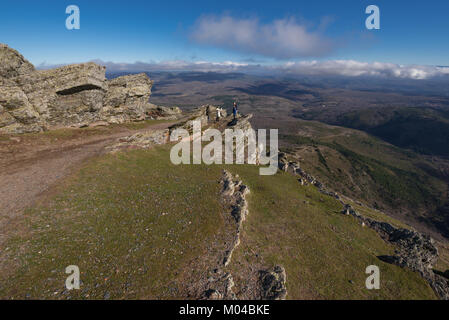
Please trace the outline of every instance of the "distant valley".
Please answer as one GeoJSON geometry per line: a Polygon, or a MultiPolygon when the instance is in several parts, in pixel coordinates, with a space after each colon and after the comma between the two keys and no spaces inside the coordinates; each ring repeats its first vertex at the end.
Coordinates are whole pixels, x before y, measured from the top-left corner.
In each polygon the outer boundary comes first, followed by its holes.
{"type": "Polygon", "coordinates": [[[237,100],[242,113],[254,113],[253,121],[254,128],[280,128],[281,147],[296,152],[303,166],[329,184],[337,191],[360,200],[382,210],[438,237],[449,237],[449,200],[448,193],[449,171],[449,94],[445,82],[431,81],[397,81],[389,80],[384,83],[371,79],[324,79],[309,77],[303,79],[254,76],[236,73],[225,74],[193,72],[171,73],[149,73],[154,82],[152,101],[157,105],[178,106],[185,110],[189,110],[199,105],[208,103],[225,107],[230,111],[233,101],[237,100]]]}

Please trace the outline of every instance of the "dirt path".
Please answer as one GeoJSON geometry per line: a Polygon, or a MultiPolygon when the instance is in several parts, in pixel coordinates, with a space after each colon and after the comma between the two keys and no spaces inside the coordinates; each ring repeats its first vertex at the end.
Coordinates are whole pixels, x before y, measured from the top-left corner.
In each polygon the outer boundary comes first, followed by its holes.
{"type": "Polygon", "coordinates": [[[151,124],[142,129],[135,130],[124,127],[86,131],[82,129],[71,129],[69,136],[56,137],[49,135],[17,136],[0,141],[0,247],[8,232],[17,226],[17,220],[26,208],[31,206],[62,178],[66,176],[86,160],[93,157],[104,153],[104,147],[110,144],[118,138],[151,129],[155,130],[168,128],[174,122],[151,124]]]}

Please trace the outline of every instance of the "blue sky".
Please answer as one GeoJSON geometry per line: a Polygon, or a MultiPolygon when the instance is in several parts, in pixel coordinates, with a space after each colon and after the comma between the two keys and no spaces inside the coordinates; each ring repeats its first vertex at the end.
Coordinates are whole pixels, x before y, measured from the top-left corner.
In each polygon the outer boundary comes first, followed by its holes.
{"type": "Polygon", "coordinates": [[[62,1],[51,0],[30,1],[17,0],[13,1],[2,1],[0,5],[0,41],[18,50],[35,65],[44,63],[50,65],[99,59],[105,61],[132,63],[138,61],[150,63],[167,60],[255,62],[265,64],[281,64],[292,61],[356,60],[366,62],[380,61],[398,64],[449,65],[449,0],[418,1],[388,0],[353,0],[235,1],[231,0],[221,1],[145,1],[133,0],[121,1],[85,0],[62,1]],[[365,8],[372,3],[380,7],[381,14],[381,30],[370,30],[365,29],[365,8]],[[69,31],[65,26],[66,15],[65,8],[72,4],[77,5],[81,12],[81,29],[69,31]],[[250,38],[260,39],[248,44],[246,38],[235,44],[232,39],[247,31],[250,38]],[[267,39],[267,34],[273,36],[273,32],[282,32],[283,41],[275,37],[267,39]],[[283,56],[284,45],[286,51],[292,49],[291,54],[283,56]],[[298,32],[299,36],[285,34],[291,31],[298,32]],[[296,38],[305,36],[296,43],[296,38]],[[295,47],[289,48],[293,42],[295,47]]]}

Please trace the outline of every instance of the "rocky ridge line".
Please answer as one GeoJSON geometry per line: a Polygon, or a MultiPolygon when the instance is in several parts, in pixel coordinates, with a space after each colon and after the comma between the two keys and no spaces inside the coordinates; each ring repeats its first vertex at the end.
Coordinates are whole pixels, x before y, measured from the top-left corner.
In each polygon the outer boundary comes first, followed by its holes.
{"type": "MultiPolygon", "coordinates": [[[[217,267],[214,271],[218,276],[209,279],[208,287],[204,292],[203,299],[237,299],[237,295],[233,292],[234,282],[233,278],[230,273],[222,270],[231,262],[233,252],[240,245],[240,235],[242,231],[244,222],[248,214],[248,205],[246,197],[250,192],[250,188],[241,181],[238,175],[233,176],[230,172],[223,170],[223,174],[220,182],[222,186],[221,196],[223,201],[230,207],[230,213],[228,217],[231,217],[235,224],[235,232],[232,239],[227,245],[223,259],[220,260],[217,267]]],[[[286,283],[286,274],[285,269],[281,266],[276,266],[272,269],[259,271],[259,277],[257,285],[258,299],[267,300],[281,300],[285,299],[287,295],[286,283]]]]}
{"type": "Polygon", "coordinates": [[[233,233],[230,240],[226,244],[225,251],[217,266],[214,271],[218,276],[216,279],[214,276],[208,284],[208,288],[204,292],[204,299],[229,299],[233,300],[237,299],[236,294],[233,292],[234,282],[231,274],[222,270],[231,262],[232,255],[234,251],[240,243],[240,235],[243,226],[243,222],[248,214],[248,205],[245,197],[250,193],[249,188],[243,184],[237,174],[235,177],[229,172],[223,169],[223,174],[220,183],[222,184],[221,199],[230,209],[230,214],[224,219],[230,224],[232,219],[235,225],[233,233]]]}
{"type": "Polygon", "coordinates": [[[236,234],[230,249],[226,251],[225,256],[223,260],[223,265],[226,267],[230,262],[234,251],[240,243],[240,235],[243,228],[243,224],[248,214],[248,204],[246,200],[246,195],[250,193],[249,188],[243,184],[238,175],[234,177],[228,171],[224,170],[222,180],[223,185],[222,196],[227,202],[231,203],[231,216],[235,219],[236,225],[236,234]]]}

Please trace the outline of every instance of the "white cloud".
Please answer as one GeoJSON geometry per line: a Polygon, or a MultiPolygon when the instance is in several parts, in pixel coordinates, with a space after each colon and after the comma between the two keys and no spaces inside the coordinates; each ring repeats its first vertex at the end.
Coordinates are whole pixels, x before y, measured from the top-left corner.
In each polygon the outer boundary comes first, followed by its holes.
{"type": "Polygon", "coordinates": [[[361,62],[353,60],[331,60],[327,61],[311,61],[289,62],[282,67],[285,73],[312,75],[336,75],[353,77],[360,76],[372,76],[394,78],[412,79],[421,80],[443,75],[449,75],[449,67],[442,67],[415,65],[401,65],[389,63],[375,62],[371,63],[361,62]]]}
{"type": "Polygon", "coordinates": [[[313,57],[326,55],[332,51],[333,47],[332,42],[317,31],[309,31],[304,24],[299,24],[294,18],[276,20],[268,24],[262,24],[257,18],[245,19],[238,19],[227,15],[219,17],[211,15],[198,18],[191,34],[191,38],[198,43],[213,46],[266,56],[281,59],[286,59],[302,57],[313,57]]]}
{"type": "Polygon", "coordinates": [[[138,72],[161,71],[184,71],[225,72],[242,71],[251,66],[246,63],[242,63],[230,61],[218,62],[199,61],[191,62],[183,60],[170,60],[158,62],[144,63],[145,62],[127,63],[104,62],[100,60],[95,60],[96,63],[106,66],[108,71],[117,72],[123,71],[126,72],[138,72]]]}
{"type": "MultiPolygon", "coordinates": [[[[146,63],[142,62],[130,63],[124,63],[104,62],[100,60],[95,60],[96,63],[106,66],[109,72],[143,72],[166,71],[186,71],[209,72],[238,72],[254,74],[277,75],[283,75],[287,74],[294,75],[340,76],[353,77],[367,76],[383,78],[410,79],[420,80],[432,78],[440,76],[449,76],[449,67],[430,66],[418,65],[402,65],[390,63],[376,62],[370,63],[351,60],[304,61],[295,61],[272,65],[265,65],[244,63],[231,61],[217,62],[199,61],[191,62],[183,60],[175,60],[146,63]]],[[[44,65],[39,65],[38,69],[47,69],[56,66],[44,65]]]]}

